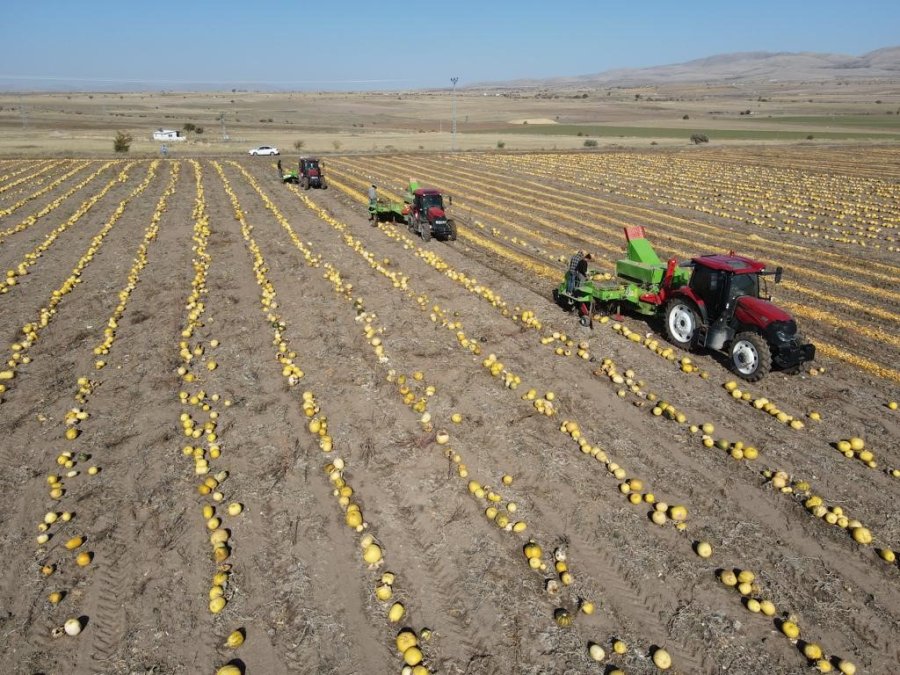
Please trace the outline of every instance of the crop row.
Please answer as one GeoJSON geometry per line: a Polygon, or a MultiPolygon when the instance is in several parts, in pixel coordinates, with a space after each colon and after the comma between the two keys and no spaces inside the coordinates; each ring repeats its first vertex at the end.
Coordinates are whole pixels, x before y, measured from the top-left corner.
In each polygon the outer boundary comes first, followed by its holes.
{"type": "Polygon", "coordinates": [[[622,153],[554,157],[531,164],[544,167],[551,165],[559,178],[589,177],[588,182],[594,189],[639,200],[690,210],[742,223],[815,238],[878,248],[884,246],[892,251],[898,241],[897,229],[900,225],[900,212],[897,208],[896,186],[882,180],[852,176],[766,167],[734,165],[661,155],[622,153]]]}
{"type": "MultiPolygon", "coordinates": [[[[42,515],[38,528],[36,557],[42,561],[41,572],[54,589],[46,596],[54,612],[63,610],[71,617],[54,630],[54,634],[78,635],[86,618],[80,611],[84,595],[71,593],[80,582],[79,568],[91,570],[96,556],[90,548],[94,534],[90,532],[90,523],[76,519],[75,505],[80,503],[84,507],[85,492],[89,490],[86,482],[100,473],[100,467],[94,462],[82,473],[80,466],[98,458],[92,456],[97,444],[84,441],[82,432],[87,421],[91,416],[88,404],[92,393],[102,382],[87,376],[79,376],[74,385],[76,406],[69,409],[63,417],[64,437],[70,444],[54,458],[55,470],[59,472],[47,474],[47,486],[53,506],[42,515]]],[[[148,251],[157,235],[159,224],[169,199],[176,189],[180,165],[174,163],[166,189],[157,204],[138,247],[124,287],[118,293],[119,303],[105,324],[103,338],[93,349],[94,355],[109,355],[116,338],[117,321],[125,311],[131,293],[140,281],[141,273],[148,261],[148,251]]],[[[97,238],[78,262],[82,269],[99,250],[103,240],[97,238]]],[[[144,190],[154,178],[155,164],[137,190],[144,190]]],[[[30,345],[19,342],[20,346],[26,348],[30,345]]]]}

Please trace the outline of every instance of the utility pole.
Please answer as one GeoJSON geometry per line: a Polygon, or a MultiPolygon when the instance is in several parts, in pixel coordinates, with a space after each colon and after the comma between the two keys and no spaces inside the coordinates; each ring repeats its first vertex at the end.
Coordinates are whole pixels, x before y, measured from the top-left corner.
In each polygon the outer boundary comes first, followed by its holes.
{"type": "Polygon", "coordinates": [[[227,141],[229,140],[226,129],[225,122],[225,113],[221,112],[219,116],[219,120],[221,121],[222,135],[222,140],[227,141]]]}
{"type": "Polygon", "coordinates": [[[452,85],[451,102],[452,100],[452,132],[451,151],[456,151],[456,109],[455,90],[459,77],[455,76],[450,78],[452,85]]]}

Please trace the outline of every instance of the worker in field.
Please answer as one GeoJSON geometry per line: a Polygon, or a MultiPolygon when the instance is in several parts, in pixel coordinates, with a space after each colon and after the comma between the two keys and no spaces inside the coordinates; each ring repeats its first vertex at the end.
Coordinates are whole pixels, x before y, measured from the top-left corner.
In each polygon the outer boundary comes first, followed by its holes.
{"type": "Polygon", "coordinates": [[[375,184],[373,184],[368,188],[368,193],[370,220],[374,220],[376,216],[377,189],[375,184]]]}
{"type": "Polygon", "coordinates": [[[582,284],[587,278],[588,261],[592,260],[592,254],[579,250],[570,260],[567,275],[567,294],[572,295],[576,287],[582,284]]]}

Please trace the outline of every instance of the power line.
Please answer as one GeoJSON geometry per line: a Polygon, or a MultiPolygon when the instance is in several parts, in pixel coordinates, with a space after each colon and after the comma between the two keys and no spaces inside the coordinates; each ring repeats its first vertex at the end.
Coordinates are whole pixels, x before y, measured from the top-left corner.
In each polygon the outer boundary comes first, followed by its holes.
{"type": "Polygon", "coordinates": [[[451,151],[456,151],[456,104],[455,93],[456,85],[459,79],[458,75],[450,78],[452,85],[451,99],[452,101],[452,130],[451,151]]]}

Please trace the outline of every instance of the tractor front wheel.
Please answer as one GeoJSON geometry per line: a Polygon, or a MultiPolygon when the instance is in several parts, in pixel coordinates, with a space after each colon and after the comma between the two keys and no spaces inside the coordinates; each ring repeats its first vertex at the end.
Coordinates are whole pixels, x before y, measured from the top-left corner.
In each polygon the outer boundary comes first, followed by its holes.
{"type": "Polygon", "coordinates": [[[760,380],[771,370],[771,353],[768,345],[763,337],[757,333],[751,332],[744,332],[738,334],[732,343],[731,350],[732,367],[737,375],[743,379],[753,382],[760,380]]]}
{"type": "Polygon", "coordinates": [[[665,328],[667,339],[674,344],[683,349],[690,350],[695,341],[699,320],[697,312],[689,302],[677,298],[668,302],[665,319],[665,328]]]}
{"type": "Polygon", "coordinates": [[[451,241],[455,241],[457,238],[457,228],[456,223],[451,221],[449,225],[450,233],[449,231],[448,239],[451,241]]]}
{"type": "Polygon", "coordinates": [[[421,220],[418,228],[423,242],[429,242],[431,238],[431,232],[430,227],[427,222],[422,224],[421,220]]]}

